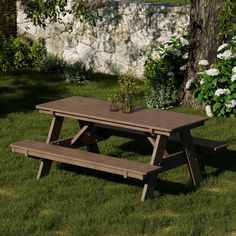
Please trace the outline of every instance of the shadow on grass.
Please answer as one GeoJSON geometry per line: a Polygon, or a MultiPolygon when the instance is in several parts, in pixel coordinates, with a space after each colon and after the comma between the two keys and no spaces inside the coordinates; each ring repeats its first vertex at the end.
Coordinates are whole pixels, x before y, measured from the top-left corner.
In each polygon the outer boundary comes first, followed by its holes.
{"type": "Polygon", "coordinates": [[[35,105],[41,103],[60,98],[65,94],[66,90],[64,84],[63,86],[64,78],[57,74],[47,75],[34,71],[19,71],[21,72],[7,73],[1,73],[0,76],[1,78],[0,83],[0,105],[1,109],[0,113],[0,117],[3,117],[10,113],[15,112],[28,112],[35,109],[35,105]]]}
{"type": "MultiPolygon", "coordinates": [[[[206,157],[202,160],[200,160],[201,164],[208,166],[211,166],[217,169],[217,170],[214,175],[218,175],[222,172],[226,170],[235,172],[236,170],[236,151],[230,150],[226,150],[214,155],[210,155],[206,157]]],[[[151,155],[153,148],[150,144],[149,142],[144,139],[144,141],[143,142],[137,141],[132,140],[123,144],[119,147],[122,151],[127,152],[133,152],[137,153],[141,155],[151,155]]],[[[173,149],[169,151],[172,153],[176,150],[173,149]]]]}
{"type": "MultiPolygon", "coordinates": [[[[71,92],[74,85],[68,87],[62,74],[45,74],[35,71],[18,71],[20,72],[4,73],[0,72],[0,117],[3,117],[10,113],[15,112],[28,112],[35,109],[35,105],[53,100],[59,99],[68,96],[72,96],[71,92]]],[[[109,89],[113,88],[117,83],[117,77],[110,75],[96,73],[91,75],[90,81],[98,88],[109,89]]],[[[74,93],[79,94],[76,93],[78,89],[73,89],[74,93]]],[[[80,87],[84,86],[80,83],[80,87]]],[[[83,85],[87,88],[86,84],[83,85]]]]}
{"type": "MultiPolygon", "coordinates": [[[[121,176],[113,174],[85,168],[60,163],[59,165],[58,163],[58,168],[62,170],[72,172],[79,175],[83,175],[90,176],[108,181],[115,183],[122,184],[130,186],[142,187],[144,186],[144,182],[140,180],[130,178],[126,179],[121,176]]],[[[188,194],[196,190],[197,187],[192,184],[192,183],[188,184],[184,184],[180,183],[172,182],[165,180],[158,179],[158,181],[156,187],[156,191],[158,191],[160,195],[165,194],[179,195],[180,194],[188,194]]]]}
{"type": "Polygon", "coordinates": [[[225,150],[218,154],[210,156],[200,162],[204,165],[213,167],[217,169],[214,173],[211,174],[211,176],[217,176],[223,172],[226,171],[230,171],[235,172],[236,170],[236,151],[230,150],[225,150]]]}
{"type": "Polygon", "coordinates": [[[115,88],[113,87],[118,86],[118,76],[106,74],[100,73],[93,73],[90,77],[89,81],[94,82],[96,81],[97,85],[103,88],[115,88]]]}
{"type": "MultiPolygon", "coordinates": [[[[210,166],[216,168],[216,170],[214,170],[209,173],[203,173],[203,178],[205,179],[209,177],[216,177],[225,171],[236,171],[236,161],[235,157],[236,151],[227,150],[216,155],[210,156],[203,160],[201,160],[201,164],[206,166],[210,166]]],[[[94,170],[63,164],[59,164],[60,169],[73,172],[79,175],[81,174],[103,179],[109,181],[116,183],[126,184],[127,185],[143,187],[143,181],[132,179],[125,179],[121,176],[115,175],[110,173],[106,173],[94,170]]],[[[179,195],[180,194],[188,194],[195,191],[198,187],[194,186],[189,176],[189,183],[185,184],[177,182],[172,182],[167,180],[163,180],[159,178],[157,183],[156,190],[160,195],[165,194],[179,195]]],[[[148,142],[142,143],[131,141],[121,145],[122,151],[128,151],[138,153],[141,155],[146,155],[152,151],[152,148],[148,142]]]]}

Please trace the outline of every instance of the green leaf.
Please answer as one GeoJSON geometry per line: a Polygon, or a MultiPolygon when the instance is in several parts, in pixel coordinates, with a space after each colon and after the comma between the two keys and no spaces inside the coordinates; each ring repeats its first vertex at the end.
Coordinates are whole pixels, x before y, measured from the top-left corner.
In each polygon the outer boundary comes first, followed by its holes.
{"type": "Polygon", "coordinates": [[[221,104],[222,103],[217,103],[215,104],[214,104],[213,108],[213,112],[216,112],[219,108],[220,110],[221,104]]]}

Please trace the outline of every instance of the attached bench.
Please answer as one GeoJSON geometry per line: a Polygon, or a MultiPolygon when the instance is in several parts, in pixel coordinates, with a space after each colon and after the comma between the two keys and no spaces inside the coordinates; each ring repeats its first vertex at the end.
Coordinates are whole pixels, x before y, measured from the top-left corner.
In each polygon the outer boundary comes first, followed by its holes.
{"type": "MultiPolygon", "coordinates": [[[[116,136],[124,137],[134,139],[139,139],[144,140],[142,139],[147,137],[146,136],[143,132],[139,131],[136,131],[118,127],[110,127],[106,125],[104,125],[96,124],[92,130],[93,131],[98,134],[97,140],[101,140],[101,141],[113,135],[116,136]],[[101,136],[99,139],[99,135],[101,136]]],[[[226,149],[229,144],[225,142],[212,140],[203,138],[193,137],[193,143],[198,154],[199,154],[199,158],[203,157],[207,155],[215,154],[226,149]]],[[[171,146],[176,146],[180,147],[181,142],[180,137],[179,135],[173,135],[168,137],[168,144],[171,146]]]]}
{"type": "Polygon", "coordinates": [[[156,174],[161,170],[161,167],[148,165],[150,164],[136,162],[119,158],[111,157],[107,156],[79,150],[59,146],[51,144],[49,144],[33,141],[24,140],[14,143],[10,145],[13,152],[21,153],[29,157],[59,162],[69,164],[101,171],[115,174],[123,176],[125,178],[129,177],[141,180],[145,180],[151,178],[157,178],[156,174]]]}
{"type": "MultiPolygon", "coordinates": [[[[198,154],[199,154],[199,158],[203,157],[210,154],[215,154],[226,149],[229,144],[221,141],[216,141],[203,138],[193,137],[193,143],[195,147],[198,154]]],[[[168,140],[170,144],[171,145],[175,144],[176,145],[180,145],[181,141],[179,135],[172,135],[174,136],[170,136],[168,140]]]]}

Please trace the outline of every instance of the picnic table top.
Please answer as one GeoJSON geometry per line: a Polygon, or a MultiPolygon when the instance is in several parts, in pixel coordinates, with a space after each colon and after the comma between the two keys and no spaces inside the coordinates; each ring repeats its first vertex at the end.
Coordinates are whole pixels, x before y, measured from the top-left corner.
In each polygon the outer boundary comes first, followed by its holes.
{"type": "Polygon", "coordinates": [[[36,107],[40,112],[54,114],[58,116],[66,116],[73,117],[84,120],[93,121],[96,123],[106,123],[108,122],[112,125],[118,126],[121,125],[128,125],[135,128],[139,128],[139,127],[158,132],[158,131],[162,132],[173,133],[183,129],[190,129],[199,126],[203,125],[207,118],[205,117],[169,111],[159,109],[141,108],[136,108],[135,112],[131,113],[124,113],[121,111],[115,112],[111,112],[109,109],[110,102],[106,101],[84,97],[76,96],[66,98],[41,104],[37,105],[36,107]]]}

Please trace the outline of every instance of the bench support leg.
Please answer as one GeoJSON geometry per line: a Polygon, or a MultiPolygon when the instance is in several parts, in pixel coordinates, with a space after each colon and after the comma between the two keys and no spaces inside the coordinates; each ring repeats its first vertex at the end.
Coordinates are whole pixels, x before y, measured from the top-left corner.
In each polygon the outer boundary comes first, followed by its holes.
{"type": "Polygon", "coordinates": [[[52,163],[52,161],[50,160],[41,160],[40,166],[38,170],[37,177],[37,179],[43,178],[43,177],[48,175],[50,171],[52,163]]]}
{"type": "Polygon", "coordinates": [[[150,176],[146,181],[144,185],[143,191],[141,197],[141,201],[144,201],[148,199],[153,199],[153,194],[156,186],[157,180],[157,175],[152,175],[154,176],[150,176]]]}
{"type": "MultiPolygon", "coordinates": [[[[162,135],[157,135],[156,139],[148,140],[151,141],[153,144],[153,150],[152,157],[150,163],[150,165],[157,165],[161,163],[162,162],[164,153],[166,149],[167,137],[162,135]]],[[[143,193],[142,191],[141,201],[145,201],[144,200],[153,198],[153,193],[155,189],[157,181],[157,175],[152,175],[147,179],[145,185],[144,183],[143,193]]]]}
{"type": "Polygon", "coordinates": [[[152,156],[150,163],[150,165],[156,165],[161,164],[165,150],[166,150],[166,146],[168,137],[166,136],[161,135],[157,135],[156,140],[154,140],[154,146],[152,156]]]}
{"type": "MultiPolygon", "coordinates": [[[[47,140],[46,142],[49,143],[53,142],[59,139],[61,129],[64,119],[63,117],[56,117],[54,116],[52,120],[48,135],[47,140]]],[[[41,160],[40,166],[38,170],[37,177],[37,179],[39,179],[43,177],[48,175],[50,171],[52,163],[52,161],[50,160],[41,160]]]]}
{"type": "MultiPolygon", "coordinates": [[[[88,151],[90,152],[97,153],[99,154],[100,152],[98,146],[96,142],[92,143],[90,143],[86,145],[88,151]]],[[[80,121],[78,120],[79,125],[82,131],[83,129],[83,128],[87,126],[89,127],[87,123],[82,121],[80,121]]],[[[85,130],[87,130],[86,128],[85,130]]],[[[85,133],[84,131],[83,133],[85,133]]]]}
{"type": "Polygon", "coordinates": [[[192,137],[189,129],[185,131],[180,133],[180,136],[182,141],[185,154],[187,161],[188,166],[191,177],[193,181],[194,185],[199,185],[202,180],[202,176],[200,166],[198,162],[197,157],[193,143],[192,137]]]}

